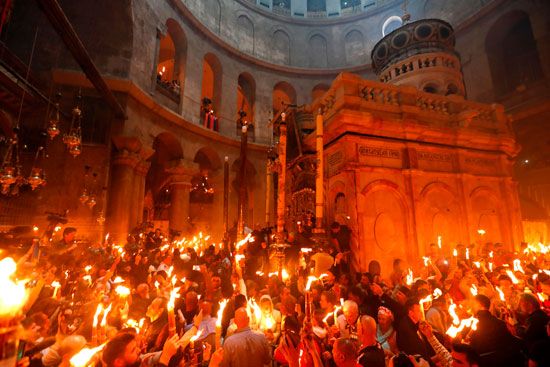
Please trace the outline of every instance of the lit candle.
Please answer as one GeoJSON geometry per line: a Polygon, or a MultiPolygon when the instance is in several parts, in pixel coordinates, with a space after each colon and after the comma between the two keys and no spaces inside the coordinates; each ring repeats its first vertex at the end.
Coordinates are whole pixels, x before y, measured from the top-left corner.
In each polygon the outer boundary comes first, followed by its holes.
{"type": "Polygon", "coordinates": [[[85,347],[79,352],[73,356],[70,360],[70,365],[73,367],[85,367],[91,364],[89,363],[95,355],[104,349],[106,342],[98,347],[92,348],[85,347]]]}
{"type": "Polygon", "coordinates": [[[437,236],[437,240],[438,248],[441,249],[442,247],[442,236],[440,235],[437,236]]]}
{"type": "Polygon", "coordinates": [[[103,310],[103,306],[102,303],[99,303],[96,309],[96,311],[94,315],[92,327],[92,344],[97,344],[98,338],[98,328],[99,316],[103,310]]]}
{"type": "Polygon", "coordinates": [[[102,321],[101,320],[98,336],[100,342],[104,342],[106,340],[107,336],[107,319],[108,315],[111,310],[112,306],[112,304],[110,304],[104,311],[102,321]]]}
{"type": "Polygon", "coordinates": [[[221,346],[221,335],[222,319],[224,310],[228,302],[228,299],[225,299],[219,302],[219,309],[217,313],[216,328],[216,348],[222,347],[221,346]]]}
{"type": "Polygon", "coordinates": [[[176,334],[176,325],[174,309],[175,307],[175,300],[178,296],[179,298],[179,292],[178,294],[180,288],[179,287],[171,290],[169,301],[167,305],[168,319],[169,332],[169,336],[171,337],[176,334]]]}
{"type": "Polygon", "coordinates": [[[51,284],[51,285],[54,289],[54,292],[52,298],[55,299],[56,299],[58,294],[58,290],[60,289],[61,285],[58,281],[53,281],[51,284]]]}
{"type": "Polygon", "coordinates": [[[430,302],[432,301],[432,297],[433,296],[429,295],[424,298],[419,300],[420,309],[422,317],[422,320],[425,320],[425,308],[424,303],[430,302]]]}

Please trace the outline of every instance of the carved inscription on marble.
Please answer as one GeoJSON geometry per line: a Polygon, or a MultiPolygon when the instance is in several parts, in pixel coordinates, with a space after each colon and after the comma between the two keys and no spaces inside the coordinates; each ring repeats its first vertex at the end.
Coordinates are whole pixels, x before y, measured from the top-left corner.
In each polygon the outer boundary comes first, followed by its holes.
{"type": "Polygon", "coordinates": [[[327,162],[328,164],[328,176],[332,176],[337,173],[341,166],[343,165],[344,161],[344,154],[342,151],[338,151],[328,156],[327,162]]]}
{"type": "Polygon", "coordinates": [[[443,153],[427,152],[423,151],[417,151],[417,156],[419,160],[435,161],[444,162],[451,162],[452,160],[452,156],[451,154],[443,153]]]}
{"type": "Polygon", "coordinates": [[[398,150],[381,147],[372,147],[364,145],[360,145],[358,148],[359,155],[366,156],[372,156],[382,158],[401,159],[401,152],[398,150]]]}

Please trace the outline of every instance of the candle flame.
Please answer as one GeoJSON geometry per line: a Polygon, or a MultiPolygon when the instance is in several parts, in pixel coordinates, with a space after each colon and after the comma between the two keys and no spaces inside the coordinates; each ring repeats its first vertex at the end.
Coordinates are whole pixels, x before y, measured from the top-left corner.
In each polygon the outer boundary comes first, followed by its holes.
{"type": "Polygon", "coordinates": [[[2,291],[0,294],[0,317],[11,316],[15,316],[20,313],[27,299],[27,293],[23,282],[11,280],[16,271],[16,262],[11,258],[5,258],[0,261],[0,288],[2,291]]]}
{"type": "Polygon", "coordinates": [[[94,328],[97,327],[99,321],[99,316],[103,311],[103,307],[102,303],[99,303],[96,308],[96,311],[93,318],[93,326],[94,328]]]}
{"type": "Polygon", "coordinates": [[[430,258],[428,257],[422,257],[424,264],[425,267],[427,267],[430,261],[430,258]]]}
{"type": "Polygon", "coordinates": [[[518,284],[519,282],[519,281],[512,271],[510,270],[506,270],[506,274],[509,276],[512,281],[513,284],[518,284]]]}
{"type": "Polygon", "coordinates": [[[442,236],[440,235],[437,236],[437,240],[438,248],[441,249],[442,247],[442,236]]]}
{"type": "Polygon", "coordinates": [[[308,253],[314,251],[310,248],[301,248],[301,252],[304,253],[308,253]]]}
{"type": "Polygon", "coordinates": [[[473,263],[479,270],[481,266],[481,263],[478,261],[474,261],[473,263]]]}
{"type": "Polygon", "coordinates": [[[91,360],[96,354],[104,349],[106,343],[94,348],[90,348],[86,347],[76,354],[70,359],[70,365],[74,367],[87,367],[91,360]]]}
{"type": "Polygon", "coordinates": [[[456,257],[458,256],[458,252],[456,248],[454,249],[453,250],[453,256],[456,257]]]}
{"type": "Polygon", "coordinates": [[[223,315],[223,313],[228,301],[228,299],[224,299],[219,302],[219,309],[217,313],[217,317],[216,324],[217,327],[221,327],[221,323],[223,315]]]}
{"type": "Polygon", "coordinates": [[[102,320],[101,321],[100,325],[101,327],[105,327],[107,324],[107,317],[111,310],[112,306],[112,304],[110,304],[104,311],[102,320]]]}
{"type": "Polygon", "coordinates": [[[124,283],[125,281],[124,279],[119,276],[117,276],[112,282],[113,284],[117,284],[124,283]]]}
{"type": "Polygon", "coordinates": [[[514,271],[518,271],[524,273],[525,273],[524,269],[522,268],[521,261],[520,259],[514,259],[513,262],[514,271]]]}
{"type": "Polygon", "coordinates": [[[483,235],[487,234],[485,233],[487,232],[483,229],[478,229],[478,234],[483,235]]]}
{"type": "Polygon", "coordinates": [[[252,236],[250,232],[245,238],[237,242],[235,246],[238,251],[243,245],[244,245],[251,240],[252,236]]]}
{"type": "Polygon", "coordinates": [[[470,258],[469,253],[469,248],[466,248],[466,250],[465,255],[467,260],[471,259],[470,258]]]}
{"type": "Polygon", "coordinates": [[[307,281],[306,287],[306,291],[309,291],[313,282],[318,280],[318,278],[314,276],[308,276],[307,281]]]}
{"type": "Polygon", "coordinates": [[[478,290],[475,284],[471,284],[473,285],[470,288],[470,292],[472,295],[473,296],[477,296],[478,294],[478,290]]]}
{"type": "Polygon", "coordinates": [[[259,306],[253,298],[252,298],[248,300],[247,305],[247,311],[248,311],[250,315],[254,317],[254,322],[257,323],[261,320],[262,314],[261,308],[259,306]]]}
{"type": "Polygon", "coordinates": [[[446,334],[454,338],[467,327],[471,329],[472,330],[477,330],[477,324],[479,321],[478,319],[472,316],[472,317],[465,319],[461,320],[459,323],[458,327],[454,325],[450,325],[452,326],[446,331],[446,334]]]}
{"type": "Polygon", "coordinates": [[[268,315],[265,319],[265,328],[268,329],[268,330],[273,329],[275,322],[271,315],[268,315]]]}
{"type": "Polygon", "coordinates": [[[437,288],[435,290],[434,288],[433,295],[432,293],[434,299],[436,299],[443,295],[443,291],[442,293],[441,289],[437,288]]]}
{"type": "Polygon", "coordinates": [[[118,295],[122,297],[126,297],[130,295],[131,292],[129,288],[121,285],[118,285],[115,289],[115,291],[118,295]]]}
{"type": "Polygon", "coordinates": [[[502,290],[497,286],[495,288],[499,295],[500,300],[503,302],[507,301],[505,300],[505,296],[502,290]]]}
{"type": "Polygon", "coordinates": [[[410,286],[412,285],[414,281],[414,277],[413,272],[411,268],[409,268],[407,272],[406,279],[406,283],[409,287],[410,286]]]}
{"type": "Polygon", "coordinates": [[[175,304],[175,299],[179,297],[180,296],[179,293],[180,288],[178,286],[177,288],[173,288],[170,293],[170,297],[168,302],[167,305],[167,309],[170,310],[174,310],[175,304]]]}
{"type": "Polygon", "coordinates": [[[197,340],[199,339],[199,338],[202,334],[203,330],[202,329],[200,330],[194,335],[190,338],[190,342],[193,343],[197,340]]]}

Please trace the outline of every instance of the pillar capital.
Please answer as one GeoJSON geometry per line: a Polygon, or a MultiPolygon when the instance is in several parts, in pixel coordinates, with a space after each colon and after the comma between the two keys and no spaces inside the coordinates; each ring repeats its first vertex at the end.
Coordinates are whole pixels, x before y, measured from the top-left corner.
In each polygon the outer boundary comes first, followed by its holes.
{"type": "Polygon", "coordinates": [[[112,164],[118,166],[127,166],[131,168],[134,168],[139,163],[140,159],[138,155],[125,149],[119,151],[114,155],[112,160],[112,164]]]}
{"type": "Polygon", "coordinates": [[[168,162],[166,173],[170,175],[169,182],[170,185],[178,185],[191,186],[191,178],[199,172],[198,168],[195,163],[182,159],[168,162]]]}

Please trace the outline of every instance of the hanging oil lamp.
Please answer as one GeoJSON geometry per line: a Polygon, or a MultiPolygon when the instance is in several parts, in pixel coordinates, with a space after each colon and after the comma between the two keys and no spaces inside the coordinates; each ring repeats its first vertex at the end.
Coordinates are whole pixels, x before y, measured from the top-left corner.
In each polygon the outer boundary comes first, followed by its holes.
{"type": "Polygon", "coordinates": [[[9,141],[9,146],[2,162],[2,166],[0,168],[0,179],[1,193],[4,195],[17,195],[19,192],[19,187],[24,184],[26,180],[21,174],[21,169],[19,159],[19,150],[18,145],[19,141],[17,135],[18,129],[14,128],[14,136],[9,141]]]}
{"type": "Polygon", "coordinates": [[[91,196],[87,202],[88,207],[91,209],[97,204],[97,202],[94,196],[91,196]]]}
{"type": "Polygon", "coordinates": [[[72,110],[72,114],[70,128],[67,134],[64,135],[63,141],[67,148],[69,152],[73,157],[77,157],[81,152],[81,145],[82,141],[81,130],[81,121],[82,113],[80,107],[81,96],[80,91],[76,98],[77,101],[75,106],[72,110]]]}
{"type": "Polygon", "coordinates": [[[60,103],[59,101],[61,97],[61,93],[57,93],[56,96],[56,103],[54,104],[54,108],[52,112],[48,121],[47,133],[51,140],[53,140],[56,136],[60,134],[60,127],[59,129],[60,121],[60,103]]]}
{"type": "Polygon", "coordinates": [[[40,146],[37,151],[33,165],[29,176],[27,182],[31,187],[33,191],[38,188],[46,184],[46,179],[45,175],[44,170],[37,165],[40,153],[44,152],[44,147],[40,146]]]}

